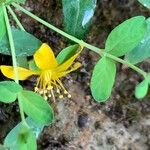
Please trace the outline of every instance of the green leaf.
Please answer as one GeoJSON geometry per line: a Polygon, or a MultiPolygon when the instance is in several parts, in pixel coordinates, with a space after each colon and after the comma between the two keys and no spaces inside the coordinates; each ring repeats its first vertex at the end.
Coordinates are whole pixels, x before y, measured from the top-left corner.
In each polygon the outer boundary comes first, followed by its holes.
{"type": "Polygon", "coordinates": [[[145,21],[147,21],[147,28],[148,26],[147,32],[145,36],[138,45],[138,46],[133,49],[132,51],[127,54],[125,59],[131,63],[134,64],[138,63],[144,60],[149,57],[150,57],[150,18],[149,18],[145,21]]]}
{"type": "Polygon", "coordinates": [[[111,94],[112,88],[114,84],[116,72],[116,66],[114,62],[111,59],[104,57],[100,59],[94,68],[91,80],[91,85],[90,85],[92,93],[93,96],[96,101],[100,102],[104,102],[109,98],[111,94]]]}
{"type": "Polygon", "coordinates": [[[22,103],[24,112],[36,122],[41,124],[46,125],[53,122],[54,118],[54,115],[53,110],[48,103],[43,97],[36,93],[29,91],[25,91],[25,90],[20,93],[19,92],[18,98],[21,102],[22,103]]]}
{"type": "Polygon", "coordinates": [[[146,79],[144,80],[136,86],[135,90],[135,94],[136,98],[141,99],[145,97],[148,91],[148,81],[146,79]]]}
{"type": "Polygon", "coordinates": [[[20,3],[25,3],[26,0],[6,0],[6,2],[4,3],[9,4],[13,2],[20,3]]]}
{"type": "MultiPolygon", "coordinates": [[[[6,137],[4,141],[4,145],[8,147],[12,150],[18,150],[17,147],[17,140],[19,132],[20,131],[22,126],[22,122],[21,122],[11,130],[6,137]]],[[[26,121],[29,126],[32,130],[34,134],[34,137],[35,135],[37,139],[40,133],[41,133],[43,129],[43,124],[42,126],[36,123],[30,118],[28,118],[30,117],[26,118],[26,121]]]]}
{"type": "Polygon", "coordinates": [[[79,45],[77,44],[73,45],[72,45],[64,49],[58,54],[56,59],[57,59],[58,64],[61,64],[67,60],[75,54],[79,47],[79,45]]]}
{"type": "MultiPolygon", "coordinates": [[[[32,35],[24,31],[13,28],[12,27],[12,32],[14,40],[15,48],[17,57],[18,56],[30,56],[34,54],[35,52],[41,45],[42,44],[41,41],[36,38],[32,35]]],[[[0,53],[8,55],[11,55],[9,40],[8,41],[7,33],[2,39],[0,43],[0,53]]]]}
{"type": "Polygon", "coordinates": [[[28,149],[33,150],[37,150],[36,138],[34,134],[33,135],[33,131],[29,128],[25,126],[22,126],[18,134],[17,139],[16,145],[18,150],[30,150],[28,149]]]}
{"type": "Polygon", "coordinates": [[[0,101],[6,103],[10,103],[15,101],[17,97],[17,94],[23,90],[23,88],[18,84],[12,81],[2,81],[4,82],[0,82],[0,101]]]}
{"type": "Polygon", "coordinates": [[[1,5],[0,7],[0,43],[2,39],[6,32],[6,27],[5,22],[3,10],[1,5]]]}
{"type": "Polygon", "coordinates": [[[36,137],[31,128],[24,126],[24,124],[23,123],[19,123],[16,127],[12,129],[5,139],[4,144],[6,146],[10,148],[10,150],[36,150],[37,148],[36,141],[36,137]]]}
{"type": "Polygon", "coordinates": [[[141,16],[137,16],[129,19],[125,21],[119,25],[114,29],[112,31],[109,35],[107,39],[105,47],[106,51],[113,55],[118,56],[118,57],[121,56],[125,55],[127,53],[137,46],[138,44],[144,36],[147,30],[147,23],[146,25],[145,17],[141,16]]]}
{"type": "Polygon", "coordinates": [[[95,9],[96,5],[96,0],[62,0],[63,7],[64,23],[65,31],[70,34],[80,39],[83,39],[84,36],[87,32],[91,23],[91,20],[94,14],[95,9]]]}
{"type": "Polygon", "coordinates": [[[150,0],[138,0],[142,5],[150,9],[150,0]]]}
{"type": "Polygon", "coordinates": [[[0,150],[9,150],[8,147],[6,147],[0,144],[0,150]]]}

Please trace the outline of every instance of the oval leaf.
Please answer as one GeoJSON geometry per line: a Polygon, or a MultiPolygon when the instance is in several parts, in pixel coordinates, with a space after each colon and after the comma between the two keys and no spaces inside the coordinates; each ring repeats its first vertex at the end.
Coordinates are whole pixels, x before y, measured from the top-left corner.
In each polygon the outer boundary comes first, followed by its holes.
{"type": "MultiPolygon", "coordinates": [[[[8,147],[13,150],[17,150],[17,138],[20,130],[22,126],[22,122],[21,122],[11,130],[6,137],[4,141],[4,145],[8,147]]],[[[36,123],[30,118],[28,118],[30,117],[26,118],[26,121],[28,125],[29,125],[32,130],[34,134],[34,137],[35,135],[37,139],[39,135],[43,129],[43,126],[40,125],[36,123]]]]}
{"type": "Polygon", "coordinates": [[[139,63],[140,62],[144,60],[149,57],[150,57],[150,18],[148,19],[147,20],[147,28],[148,26],[147,32],[145,36],[138,45],[138,46],[134,48],[131,52],[126,55],[126,60],[133,64],[139,63]]]}
{"type": "Polygon", "coordinates": [[[23,88],[18,84],[12,81],[2,81],[4,82],[0,82],[0,101],[6,103],[10,103],[15,101],[17,97],[17,94],[23,90],[23,88]]]}
{"type": "MultiPolygon", "coordinates": [[[[12,28],[12,31],[14,42],[16,53],[17,56],[30,56],[34,54],[35,52],[41,45],[42,44],[41,41],[36,38],[32,35],[24,31],[12,28]]],[[[2,39],[0,43],[0,53],[7,55],[11,55],[9,40],[8,39],[7,34],[5,34],[5,35],[2,39]]]]}
{"type": "Polygon", "coordinates": [[[33,150],[37,150],[36,138],[34,134],[33,135],[33,131],[29,128],[30,127],[22,126],[18,134],[17,138],[16,147],[17,145],[17,150],[30,150],[28,149],[33,150]]]}
{"type": "Polygon", "coordinates": [[[107,39],[105,48],[107,52],[111,53],[113,55],[118,56],[122,56],[129,52],[130,51],[138,45],[138,44],[144,36],[147,30],[147,25],[145,19],[145,17],[141,16],[136,16],[138,17],[134,17],[125,21],[119,25],[114,29],[112,31],[109,35],[107,39]]]}
{"type": "Polygon", "coordinates": [[[144,80],[136,86],[135,90],[135,94],[136,98],[141,99],[145,97],[148,91],[148,83],[146,79],[144,80]]]}
{"type": "Polygon", "coordinates": [[[92,17],[93,17],[96,5],[96,0],[71,0],[73,1],[67,0],[62,0],[63,8],[64,19],[64,23],[65,31],[70,34],[80,39],[83,39],[84,36],[88,30],[91,22],[92,17]]]}
{"type": "Polygon", "coordinates": [[[116,66],[114,62],[112,60],[105,57],[104,57],[100,59],[94,68],[91,80],[91,85],[90,85],[92,93],[93,96],[96,101],[100,102],[104,102],[109,98],[111,94],[112,88],[114,84],[116,72],[116,66]]]}
{"type": "Polygon", "coordinates": [[[36,93],[29,91],[25,91],[25,90],[20,93],[19,92],[18,98],[21,102],[22,103],[24,112],[36,122],[41,124],[46,125],[50,123],[54,120],[54,115],[53,110],[49,105],[47,101],[45,101],[45,99],[43,97],[36,93]]]}
{"type": "Polygon", "coordinates": [[[79,45],[77,44],[73,45],[72,45],[64,49],[58,54],[56,59],[57,59],[58,64],[61,64],[70,58],[75,54],[79,47],[79,45]]]}
{"type": "Polygon", "coordinates": [[[150,0],[138,0],[142,5],[150,9],[150,0]]]}

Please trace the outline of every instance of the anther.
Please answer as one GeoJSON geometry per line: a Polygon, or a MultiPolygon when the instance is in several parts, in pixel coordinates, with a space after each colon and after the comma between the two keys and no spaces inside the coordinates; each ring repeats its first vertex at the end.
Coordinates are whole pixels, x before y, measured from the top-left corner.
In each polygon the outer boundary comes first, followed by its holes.
{"type": "Polygon", "coordinates": [[[34,91],[37,92],[38,92],[38,87],[34,87],[34,91]]]}
{"type": "Polygon", "coordinates": [[[68,98],[71,98],[71,94],[68,94],[68,98]]]}
{"type": "Polygon", "coordinates": [[[65,90],[64,89],[64,94],[68,94],[69,93],[65,90]]]}
{"type": "Polygon", "coordinates": [[[44,96],[44,99],[47,100],[49,98],[46,96],[44,96]]]}
{"type": "Polygon", "coordinates": [[[58,89],[55,91],[58,93],[60,93],[60,90],[58,89]]]}
{"type": "Polygon", "coordinates": [[[59,98],[62,99],[63,97],[63,95],[60,95],[59,98]]]}
{"type": "Polygon", "coordinates": [[[48,85],[47,90],[52,90],[53,88],[53,86],[49,86],[48,85]]]}
{"type": "Polygon", "coordinates": [[[51,94],[49,94],[48,97],[51,98],[51,94]]]}

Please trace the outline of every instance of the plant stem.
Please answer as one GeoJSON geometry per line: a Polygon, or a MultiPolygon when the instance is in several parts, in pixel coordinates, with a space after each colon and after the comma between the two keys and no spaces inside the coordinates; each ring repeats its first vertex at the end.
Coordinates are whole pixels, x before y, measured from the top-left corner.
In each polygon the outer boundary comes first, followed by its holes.
{"type": "MultiPolygon", "coordinates": [[[[28,64],[27,57],[23,56],[20,56],[16,58],[18,63],[18,66],[26,68],[28,68],[28,64]]],[[[25,30],[21,23],[17,17],[15,13],[11,8],[10,6],[7,6],[7,8],[15,21],[20,29],[23,31],[25,31],[25,30]]]]}
{"type": "Polygon", "coordinates": [[[85,47],[101,55],[101,56],[104,55],[107,57],[112,59],[120,63],[128,65],[128,67],[132,68],[134,70],[140,74],[144,77],[146,77],[146,75],[147,73],[142,70],[129,62],[119,58],[115,56],[110,54],[103,51],[103,49],[98,48],[83,41],[78,39],[75,37],[70,35],[59,29],[47,22],[38,17],[32,13],[25,9],[19,5],[15,3],[12,3],[12,5],[18,9],[23,12],[27,15],[36,20],[42,24],[55,31],[65,37],[85,47]]]}
{"type": "Polygon", "coordinates": [[[6,25],[7,30],[10,46],[11,52],[13,64],[14,70],[14,74],[15,82],[18,83],[19,83],[18,77],[17,64],[16,57],[15,48],[14,44],[13,37],[10,24],[9,22],[8,15],[6,9],[6,8],[3,4],[3,9],[6,25]]]}
{"type": "Polygon", "coordinates": [[[7,8],[12,16],[13,18],[16,22],[18,26],[21,30],[25,31],[25,30],[21,23],[14,12],[9,5],[8,7],[7,5],[7,8]]]}
{"type": "MultiPolygon", "coordinates": [[[[15,48],[14,44],[13,37],[10,24],[9,21],[8,15],[6,9],[6,7],[4,5],[3,3],[3,9],[6,25],[7,30],[10,46],[12,58],[13,63],[14,73],[15,82],[18,84],[19,84],[18,75],[17,64],[16,57],[15,48]]],[[[22,104],[20,100],[18,100],[19,102],[19,106],[20,110],[21,118],[23,122],[24,123],[26,124],[25,118],[23,110],[22,104]]]]}

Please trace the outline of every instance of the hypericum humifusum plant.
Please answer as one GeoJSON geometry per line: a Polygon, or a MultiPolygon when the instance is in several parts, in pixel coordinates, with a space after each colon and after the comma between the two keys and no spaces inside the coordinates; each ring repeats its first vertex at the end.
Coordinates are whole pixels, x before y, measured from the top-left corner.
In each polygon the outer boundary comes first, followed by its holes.
{"type": "MultiPolygon", "coordinates": [[[[54,121],[54,112],[47,100],[52,98],[56,103],[55,98],[63,98],[63,95],[67,95],[68,98],[71,98],[70,93],[66,90],[61,81],[61,78],[65,76],[69,73],[77,69],[82,65],[78,62],[74,62],[77,57],[81,52],[84,47],[97,53],[100,57],[94,68],[91,79],[90,87],[93,98],[98,102],[106,102],[110,96],[115,80],[117,63],[121,63],[126,65],[138,73],[143,76],[143,81],[136,86],[135,91],[135,96],[139,99],[143,98],[147,94],[150,82],[150,74],[142,70],[138,67],[135,64],[144,60],[150,56],[150,18],[147,19],[143,16],[136,16],[129,19],[120,24],[115,28],[111,32],[106,40],[105,48],[101,49],[83,41],[83,39],[89,28],[96,6],[96,1],[88,0],[62,0],[64,19],[64,26],[65,32],[59,29],[35,15],[22,7],[18,3],[24,3],[26,0],[0,0],[0,53],[12,56],[12,66],[1,65],[0,68],[1,72],[8,78],[15,81],[4,81],[0,82],[0,101],[6,103],[11,103],[18,100],[21,118],[21,122],[8,134],[4,141],[4,147],[13,150],[36,150],[37,148],[36,139],[44,126],[48,125],[54,121]],[[55,58],[53,51],[47,44],[42,42],[31,34],[27,33],[14,12],[10,6],[13,6],[24,13],[45,26],[53,30],[77,44],[68,47],[64,49],[55,58]],[[37,76],[37,84],[33,91],[27,90],[19,84],[19,80],[26,80],[31,76],[37,76]],[[8,12],[9,12],[19,28],[12,28],[8,16],[8,12]],[[33,56],[33,60],[29,62],[27,60],[27,56],[33,56]],[[26,118],[25,113],[28,117],[26,118]]],[[[140,0],[138,1],[148,8],[150,8],[149,0],[140,0]]]]}

